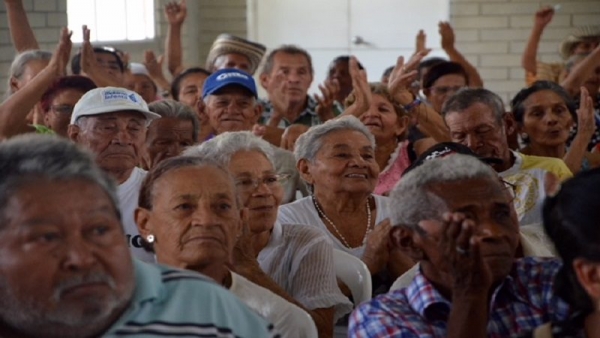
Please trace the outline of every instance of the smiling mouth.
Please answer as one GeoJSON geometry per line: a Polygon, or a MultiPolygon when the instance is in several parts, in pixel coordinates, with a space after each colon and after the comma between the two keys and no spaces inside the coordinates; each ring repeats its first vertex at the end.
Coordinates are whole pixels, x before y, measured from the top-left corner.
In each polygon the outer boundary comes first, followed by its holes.
{"type": "Polygon", "coordinates": [[[347,174],[349,175],[345,175],[345,177],[352,178],[366,179],[367,177],[367,175],[365,174],[347,174]]]}
{"type": "Polygon", "coordinates": [[[260,206],[249,208],[250,210],[255,211],[268,211],[274,209],[274,206],[268,205],[270,206],[260,206]]]}

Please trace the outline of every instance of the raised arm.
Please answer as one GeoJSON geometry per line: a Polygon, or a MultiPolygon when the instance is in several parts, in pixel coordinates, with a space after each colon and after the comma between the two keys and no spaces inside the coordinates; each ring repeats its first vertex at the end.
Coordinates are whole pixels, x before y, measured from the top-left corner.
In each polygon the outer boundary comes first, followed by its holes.
{"type": "Polygon", "coordinates": [[[171,89],[171,84],[164,75],[162,65],[163,65],[164,57],[161,55],[157,57],[155,56],[154,52],[150,50],[146,50],[144,54],[144,61],[143,63],[147,70],[151,78],[160,90],[159,93],[163,98],[171,98],[170,87],[171,89]],[[164,96],[166,92],[168,95],[164,96]]]}
{"type": "Polygon", "coordinates": [[[441,44],[442,48],[447,54],[451,61],[458,63],[464,68],[467,74],[468,78],[469,87],[474,88],[483,88],[483,81],[477,70],[455,47],[455,34],[451,25],[447,22],[439,22],[439,31],[441,38],[441,44]]]}
{"type": "Polygon", "coordinates": [[[580,107],[577,111],[578,122],[577,133],[566,154],[563,159],[565,163],[569,168],[573,174],[577,174],[581,169],[583,160],[588,152],[587,149],[589,143],[595,131],[596,127],[594,119],[594,107],[593,100],[585,87],[581,87],[580,92],[580,107]]]}
{"type": "Polygon", "coordinates": [[[14,46],[18,53],[28,50],[32,50],[39,49],[39,45],[30,25],[23,5],[22,0],[4,0],[7,12],[9,29],[14,46]]]}
{"type": "Polygon", "coordinates": [[[26,117],[34,106],[38,103],[42,96],[48,88],[56,79],[65,74],[66,65],[68,64],[72,45],[70,38],[71,34],[66,28],[62,28],[60,40],[58,45],[48,66],[44,69],[22,88],[13,94],[0,105],[0,139],[4,138],[8,138],[28,131],[26,117]]]}
{"type": "Polygon", "coordinates": [[[172,1],[165,6],[165,16],[168,22],[167,37],[165,43],[165,48],[167,59],[167,64],[169,72],[171,73],[173,77],[177,76],[183,69],[182,54],[182,27],[187,14],[186,0],[181,0],[178,2],[172,1]]]}
{"type": "Polygon", "coordinates": [[[109,74],[97,63],[93,47],[90,42],[90,31],[85,24],[82,28],[83,32],[83,42],[81,48],[81,60],[80,58],[82,72],[86,74],[99,87],[108,87],[106,86],[122,87],[124,83],[120,83],[117,79],[109,74]]]}
{"type": "Polygon", "coordinates": [[[573,96],[578,94],[581,86],[583,85],[590,75],[594,72],[596,67],[600,66],[600,45],[599,45],[586,57],[576,65],[569,71],[567,76],[560,84],[567,92],[573,96]]]}
{"type": "Polygon", "coordinates": [[[549,6],[545,6],[536,12],[534,19],[534,25],[533,27],[522,57],[522,66],[526,72],[534,76],[537,74],[537,51],[541,37],[545,28],[552,20],[554,13],[554,9],[549,6]]]}
{"type": "Polygon", "coordinates": [[[410,83],[414,80],[417,74],[416,68],[425,54],[422,52],[415,54],[405,65],[403,57],[399,57],[396,65],[390,76],[388,84],[388,89],[396,102],[406,108],[411,116],[416,118],[418,122],[418,127],[422,132],[439,142],[450,141],[448,130],[443,119],[440,114],[427,105],[420,103],[414,101],[414,97],[409,88],[410,83]]]}

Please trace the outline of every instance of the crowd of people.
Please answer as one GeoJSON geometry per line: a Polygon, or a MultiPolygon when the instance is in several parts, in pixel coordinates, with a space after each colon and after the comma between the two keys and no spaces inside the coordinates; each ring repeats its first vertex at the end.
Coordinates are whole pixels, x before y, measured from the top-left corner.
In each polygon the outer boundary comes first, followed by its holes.
{"type": "Polygon", "coordinates": [[[10,68],[7,98],[0,104],[0,337],[156,337],[163,336],[216,337],[600,337],[600,199],[594,193],[600,182],[600,26],[579,26],[558,47],[565,63],[547,64],[537,61],[537,50],[545,27],[552,19],[555,9],[543,6],[534,16],[534,25],[522,59],[526,82],[507,107],[484,83],[477,70],[456,48],[454,31],[448,22],[439,23],[441,46],[449,58],[430,57],[424,32],[417,33],[415,54],[392,61],[379,82],[368,82],[367,70],[355,56],[342,55],[333,59],[317,95],[307,94],[315,76],[310,53],[296,45],[284,45],[269,51],[260,43],[227,34],[217,36],[205,62],[183,65],[181,33],[187,15],[185,0],[168,3],[163,10],[168,23],[164,57],[147,50],[142,61],[132,63],[126,51],[91,44],[89,27],[82,27],[84,40],[79,50],[72,50],[71,32],[62,28],[55,51],[40,50],[21,0],[4,0],[16,56],[10,68]],[[367,274],[368,283],[356,271],[349,281],[339,273],[341,263],[367,274]],[[357,296],[354,285],[362,283],[371,291],[366,300],[357,296]],[[256,82],[266,90],[267,96],[260,99],[256,82]]]}

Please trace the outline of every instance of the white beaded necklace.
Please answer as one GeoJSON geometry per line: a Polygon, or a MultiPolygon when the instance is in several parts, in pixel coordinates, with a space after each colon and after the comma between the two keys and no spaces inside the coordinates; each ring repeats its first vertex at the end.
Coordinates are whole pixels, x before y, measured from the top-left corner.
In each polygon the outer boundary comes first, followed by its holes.
{"type": "MultiPolygon", "coordinates": [[[[326,215],[321,209],[314,195],[313,194],[312,199],[316,209],[320,217],[321,217],[329,223],[341,240],[342,242],[347,248],[352,249],[348,242],[335,225],[326,215]]],[[[365,234],[363,240],[362,244],[365,246],[368,235],[371,231],[371,217],[370,200],[370,196],[366,201],[367,217],[367,226],[365,234]]]]}

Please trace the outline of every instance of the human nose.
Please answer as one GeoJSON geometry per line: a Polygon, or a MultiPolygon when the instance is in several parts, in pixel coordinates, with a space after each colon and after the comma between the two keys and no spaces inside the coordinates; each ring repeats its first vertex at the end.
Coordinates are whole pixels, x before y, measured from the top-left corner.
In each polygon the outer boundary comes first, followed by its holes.
{"type": "Polygon", "coordinates": [[[131,136],[127,130],[127,128],[118,128],[118,129],[113,138],[113,142],[119,144],[124,145],[131,144],[132,142],[132,138],[131,136]]]}
{"type": "Polygon", "coordinates": [[[214,225],[217,221],[217,217],[212,205],[209,201],[204,202],[200,202],[198,206],[193,214],[192,219],[192,226],[210,226],[214,225]]]}
{"type": "Polygon", "coordinates": [[[78,271],[87,269],[91,267],[96,261],[94,257],[93,250],[88,243],[85,242],[83,238],[77,237],[69,240],[64,247],[65,251],[65,258],[63,262],[63,267],[68,270],[74,271],[78,271]]]}
{"type": "Polygon", "coordinates": [[[470,148],[473,149],[477,148],[480,144],[481,143],[479,137],[473,134],[467,134],[465,138],[465,145],[470,148]]]}

